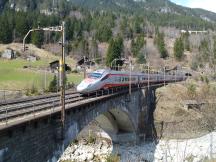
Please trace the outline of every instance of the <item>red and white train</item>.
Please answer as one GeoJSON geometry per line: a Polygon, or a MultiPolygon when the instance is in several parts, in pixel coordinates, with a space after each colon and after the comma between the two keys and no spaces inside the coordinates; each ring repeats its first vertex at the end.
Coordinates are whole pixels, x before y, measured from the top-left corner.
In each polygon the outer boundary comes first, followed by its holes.
{"type": "Polygon", "coordinates": [[[98,70],[88,74],[86,78],[77,86],[77,91],[83,94],[94,92],[101,89],[107,89],[115,87],[128,86],[129,86],[130,82],[130,78],[131,76],[131,84],[134,85],[139,85],[156,84],[167,82],[171,82],[180,81],[186,80],[186,76],[182,74],[179,73],[175,75],[176,74],[165,74],[161,72],[162,73],[150,73],[148,77],[148,73],[136,73],[132,72],[130,76],[130,72],[123,71],[119,71],[107,70],[101,69],[103,70],[98,70]]]}

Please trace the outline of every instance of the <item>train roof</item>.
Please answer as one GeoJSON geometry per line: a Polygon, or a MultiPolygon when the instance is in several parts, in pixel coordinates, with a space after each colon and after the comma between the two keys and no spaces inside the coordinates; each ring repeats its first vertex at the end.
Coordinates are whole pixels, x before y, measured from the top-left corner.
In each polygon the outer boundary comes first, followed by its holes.
{"type": "MultiPolygon", "coordinates": [[[[110,73],[113,74],[129,74],[129,71],[118,71],[107,69],[100,69],[95,71],[92,73],[106,74],[110,73]]],[[[132,72],[133,75],[142,75],[145,73],[136,72],[132,72]]]]}

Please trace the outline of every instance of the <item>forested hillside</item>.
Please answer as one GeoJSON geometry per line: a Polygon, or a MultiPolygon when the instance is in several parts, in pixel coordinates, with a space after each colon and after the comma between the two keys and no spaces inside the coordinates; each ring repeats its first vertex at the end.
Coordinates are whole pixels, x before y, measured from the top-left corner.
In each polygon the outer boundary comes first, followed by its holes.
{"type": "MultiPolygon", "coordinates": [[[[155,48],[149,48],[149,42],[155,41],[151,46],[155,46],[159,53],[162,59],[166,59],[169,55],[170,51],[167,47],[166,40],[167,34],[160,30],[163,27],[168,28],[172,28],[174,32],[181,30],[213,30],[215,26],[216,14],[211,12],[199,9],[192,9],[176,5],[167,0],[92,0],[72,0],[68,1],[64,0],[4,0],[0,2],[1,7],[0,22],[0,43],[22,42],[24,35],[32,28],[60,25],[63,19],[66,23],[67,53],[73,57],[87,56],[93,59],[102,60],[106,57],[106,60],[111,60],[105,64],[109,64],[114,58],[126,57],[129,55],[133,55],[139,63],[144,63],[148,52],[155,48]]],[[[36,32],[31,34],[27,41],[36,45],[40,48],[50,43],[56,44],[60,39],[60,35],[55,33],[41,32],[36,32]]],[[[185,47],[189,52],[189,36],[181,36],[176,44],[176,60],[182,60],[182,50],[183,46],[181,42],[182,40],[185,47]]],[[[173,38],[179,37],[174,34],[173,38]]],[[[169,30],[168,34],[171,34],[169,30]]]]}

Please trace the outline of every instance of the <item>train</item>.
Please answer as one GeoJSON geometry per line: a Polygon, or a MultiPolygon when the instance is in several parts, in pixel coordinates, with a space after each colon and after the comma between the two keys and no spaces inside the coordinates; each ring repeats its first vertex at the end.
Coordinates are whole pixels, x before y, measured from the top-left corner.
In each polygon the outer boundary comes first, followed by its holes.
{"type": "Polygon", "coordinates": [[[170,82],[181,81],[186,80],[186,76],[184,74],[178,73],[177,74],[173,73],[165,73],[161,72],[155,73],[138,72],[118,71],[106,69],[101,69],[87,74],[87,76],[77,87],[77,91],[81,93],[82,94],[86,94],[98,91],[99,90],[108,89],[116,87],[125,87],[130,85],[128,84],[135,85],[140,85],[157,84],[170,82]]]}

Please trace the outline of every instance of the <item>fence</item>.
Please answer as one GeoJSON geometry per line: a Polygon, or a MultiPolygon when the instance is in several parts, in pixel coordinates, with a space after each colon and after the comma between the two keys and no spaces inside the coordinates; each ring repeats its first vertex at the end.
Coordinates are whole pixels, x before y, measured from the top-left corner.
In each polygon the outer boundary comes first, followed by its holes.
{"type": "Polygon", "coordinates": [[[4,102],[10,99],[15,99],[20,98],[24,96],[25,92],[24,90],[0,90],[0,102],[4,102]]]}

